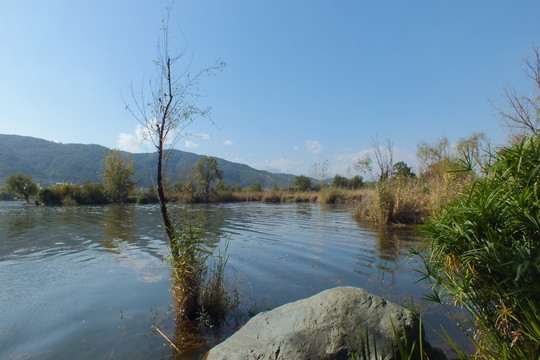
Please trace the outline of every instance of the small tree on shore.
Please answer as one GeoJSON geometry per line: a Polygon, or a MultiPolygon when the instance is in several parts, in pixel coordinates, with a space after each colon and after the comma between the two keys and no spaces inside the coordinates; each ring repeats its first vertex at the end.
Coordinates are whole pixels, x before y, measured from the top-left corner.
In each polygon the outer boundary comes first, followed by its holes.
{"type": "Polygon", "coordinates": [[[392,174],[393,177],[412,178],[416,178],[416,174],[412,171],[411,167],[408,166],[406,162],[402,161],[398,162],[393,165],[392,174]]]}
{"type": "Polygon", "coordinates": [[[194,177],[200,187],[203,196],[205,200],[207,200],[211,187],[212,183],[218,180],[222,180],[223,176],[223,171],[218,168],[217,158],[208,156],[204,156],[200,159],[199,159],[195,165],[194,173],[194,177]]]}
{"type": "Polygon", "coordinates": [[[361,176],[357,175],[356,175],[352,177],[349,182],[349,188],[355,190],[361,188],[363,185],[363,179],[361,176]]]}
{"type": "Polygon", "coordinates": [[[311,189],[311,181],[309,177],[302,175],[300,175],[295,177],[295,185],[298,189],[300,191],[307,191],[311,189]]]}
{"type": "Polygon", "coordinates": [[[121,155],[118,150],[106,150],[105,167],[101,177],[105,184],[106,193],[110,200],[117,203],[124,202],[133,191],[136,184],[131,179],[135,172],[134,167],[134,162],[129,153],[124,159],[121,155]]]}
{"type": "Polygon", "coordinates": [[[349,186],[349,180],[345,177],[341,175],[337,174],[333,177],[332,187],[341,188],[348,188],[349,186]]]}
{"type": "Polygon", "coordinates": [[[31,177],[27,175],[20,173],[9,175],[6,181],[6,190],[11,193],[18,194],[22,195],[25,199],[26,203],[29,203],[29,197],[35,195],[38,190],[38,186],[33,182],[31,177]]]}

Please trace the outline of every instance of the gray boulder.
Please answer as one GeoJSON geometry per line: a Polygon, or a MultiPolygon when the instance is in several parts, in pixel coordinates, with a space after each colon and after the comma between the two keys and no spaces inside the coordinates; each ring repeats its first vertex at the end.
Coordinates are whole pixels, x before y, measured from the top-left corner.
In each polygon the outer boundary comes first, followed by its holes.
{"type": "Polygon", "coordinates": [[[237,332],[222,343],[211,349],[207,355],[207,360],[264,359],[349,359],[352,349],[359,352],[362,346],[362,337],[367,331],[370,344],[376,343],[379,359],[392,359],[396,341],[393,325],[401,337],[406,333],[408,341],[418,343],[420,331],[418,319],[413,313],[401,306],[387,301],[360,288],[348,287],[340,287],[324,291],[309,298],[286,304],[271,311],[258,314],[237,332]]]}

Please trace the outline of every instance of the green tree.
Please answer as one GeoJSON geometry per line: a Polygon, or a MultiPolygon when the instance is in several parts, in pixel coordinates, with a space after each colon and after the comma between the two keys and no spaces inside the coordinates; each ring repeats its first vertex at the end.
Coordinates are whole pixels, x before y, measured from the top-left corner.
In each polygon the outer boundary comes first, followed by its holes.
{"type": "Polygon", "coordinates": [[[349,180],[345,177],[338,174],[336,174],[333,179],[332,186],[332,187],[341,188],[348,188],[349,186],[349,180]]]}
{"type": "Polygon", "coordinates": [[[38,192],[38,187],[32,180],[30,176],[19,173],[8,176],[6,183],[6,190],[11,193],[18,194],[24,196],[26,203],[29,203],[29,197],[34,195],[38,192]]]}
{"type": "Polygon", "coordinates": [[[392,173],[393,177],[414,178],[416,178],[416,174],[412,171],[411,167],[408,166],[406,162],[401,161],[396,163],[393,166],[392,173]]]}
{"type": "Polygon", "coordinates": [[[218,192],[227,193],[233,192],[232,191],[232,186],[229,184],[224,183],[223,180],[219,180],[217,184],[214,186],[214,190],[218,192]]]}
{"type": "Polygon", "coordinates": [[[299,191],[307,191],[311,189],[311,180],[309,177],[302,175],[300,175],[295,177],[295,184],[299,191]]]}
{"type": "Polygon", "coordinates": [[[232,189],[233,192],[237,192],[238,193],[242,192],[242,188],[241,185],[237,184],[235,184],[232,189]]]}
{"type": "Polygon", "coordinates": [[[134,162],[129,153],[124,159],[118,150],[106,151],[105,167],[101,177],[105,183],[106,193],[112,202],[124,202],[127,198],[134,190],[135,184],[131,179],[135,172],[134,169],[134,162]]]}
{"type": "Polygon", "coordinates": [[[218,168],[217,158],[207,156],[203,156],[195,165],[194,176],[202,192],[203,197],[205,200],[207,199],[213,182],[217,180],[222,180],[223,176],[223,171],[218,168]]]}
{"type": "Polygon", "coordinates": [[[352,177],[349,182],[349,188],[355,190],[361,188],[363,185],[363,179],[361,176],[357,175],[356,175],[352,177]]]}
{"type": "Polygon", "coordinates": [[[246,188],[246,191],[251,192],[260,192],[262,191],[262,187],[260,183],[261,182],[256,181],[251,184],[251,185],[246,188]]]}

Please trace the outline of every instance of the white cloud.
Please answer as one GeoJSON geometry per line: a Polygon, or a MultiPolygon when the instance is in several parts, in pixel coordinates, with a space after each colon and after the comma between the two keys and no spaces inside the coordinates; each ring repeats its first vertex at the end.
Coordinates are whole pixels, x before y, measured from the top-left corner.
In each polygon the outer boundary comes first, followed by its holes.
{"type": "Polygon", "coordinates": [[[146,139],[148,138],[145,134],[146,129],[141,126],[142,125],[137,125],[135,129],[134,134],[126,133],[120,133],[116,142],[116,147],[121,150],[134,153],[148,151],[147,146],[151,143],[146,139]]]}
{"type": "Polygon", "coordinates": [[[299,149],[299,146],[295,145],[294,147],[293,145],[293,150],[295,150],[295,151],[299,149]]]}
{"type": "Polygon", "coordinates": [[[313,154],[317,154],[321,152],[322,151],[322,147],[320,143],[318,141],[312,140],[307,140],[306,142],[306,146],[307,150],[313,154]]]}
{"type": "Polygon", "coordinates": [[[224,145],[230,145],[228,146],[233,145],[233,141],[231,140],[225,140],[224,145]]]}
{"type": "Polygon", "coordinates": [[[120,133],[116,142],[116,147],[121,150],[131,152],[138,152],[140,145],[140,143],[134,135],[126,133],[120,133]]]}
{"type": "Polygon", "coordinates": [[[193,148],[198,148],[199,146],[200,145],[190,140],[187,140],[185,143],[185,147],[188,148],[195,149],[193,148]]]}

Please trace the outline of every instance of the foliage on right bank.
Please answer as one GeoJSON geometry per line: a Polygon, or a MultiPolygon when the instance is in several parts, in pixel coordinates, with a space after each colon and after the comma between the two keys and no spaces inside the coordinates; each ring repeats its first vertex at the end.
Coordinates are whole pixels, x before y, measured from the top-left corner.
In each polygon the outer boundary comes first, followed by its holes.
{"type": "MultiPolygon", "coordinates": [[[[477,349],[477,357],[491,359],[536,359],[540,357],[540,260],[540,138],[537,134],[524,139],[516,145],[504,148],[497,153],[494,164],[486,169],[484,176],[477,179],[454,201],[436,214],[427,224],[425,228],[428,237],[432,240],[429,253],[424,259],[426,277],[433,285],[432,300],[449,302],[466,308],[471,316],[469,320],[476,329],[473,339],[477,349]]],[[[469,358],[464,354],[458,354],[463,358],[469,358]]]]}

